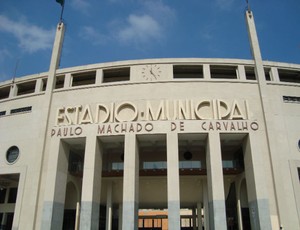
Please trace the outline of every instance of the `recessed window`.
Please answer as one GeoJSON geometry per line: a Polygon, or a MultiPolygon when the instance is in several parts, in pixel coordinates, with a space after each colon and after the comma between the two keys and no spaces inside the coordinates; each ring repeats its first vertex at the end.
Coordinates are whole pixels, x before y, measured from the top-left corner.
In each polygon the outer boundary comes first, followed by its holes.
{"type": "Polygon", "coordinates": [[[47,86],[47,79],[45,78],[46,79],[42,79],[42,91],[45,91],[47,86]]]}
{"type": "Polygon", "coordinates": [[[211,67],[210,65],[211,78],[214,79],[237,79],[237,68],[234,66],[222,66],[212,65],[211,67]]]}
{"type": "Polygon", "coordinates": [[[300,152],[300,140],[298,140],[298,149],[300,152]]]}
{"type": "Polygon", "coordinates": [[[96,72],[94,71],[90,72],[89,72],[74,74],[72,76],[72,86],[77,86],[88,85],[95,84],[96,78],[96,72]]]}
{"type": "Polygon", "coordinates": [[[271,81],[271,76],[270,75],[271,69],[269,68],[264,68],[265,75],[266,81],[271,81]]]}
{"type": "Polygon", "coordinates": [[[64,87],[64,83],[65,77],[64,75],[59,75],[61,76],[56,76],[55,89],[59,89],[64,87]]]}
{"type": "Polygon", "coordinates": [[[278,69],[279,78],[281,82],[299,83],[300,83],[300,71],[295,71],[283,69],[278,69]]]}
{"type": "Polygon", "coordinates": [[[10,188],[9,191],[8,203],[16,203],[17,195],[18,188],[10,188]]]}
{"type": "Polygon", "coordinates": [[[175,79],[182,78],[203,78],[203,66],[201,65],[177,65],[173,66],[173,74],[175,79]]]}
{"type": "Polygon", "coordinates": [[[283,101],[286,103],[300,103],[300,97],[290,96],[283,96],[283,101]]]}
{"type": "Polygon", "coordinates": [[[128,67],[124,68],[109,69],[103,70],[103,83],[115,82],[124,81],[129,81],[130,79],[130,68],[128,67]]]}
{"type": "Polygon", "coordinates": [[[0,88],[0,100],[3,99],[10,97],[9,96],[10,90],[10,86],[5,86],[7,87],[0,88]]]}
{"type": "Polygon", "coordinates": [[[17,95],[20,96],[18,95],[23,95],[27,94],[34,93],[35,89],[36,81],[31,81],[29,82],[28,82],[17,84],[17,90],[18,88],[17,95]]]}
{"type": "Polygon", "coordinates": [[[6,193],[7,189],[5,188],[4,188],[0,185],[0,204],[6,203],[5,202],[6,193]]]}
{"type": "Polygon", "coordinates": [[[26,112],[30,112],[32,110],[32,106],[26,106],[28,107],[23,107],[10,110],[10,114],[22,113],[26,112]]]}
{"type": "Polygon", "coordinates": [[[7,150],[6,157],[7,162],[11,164],[15,162],[18,159],[19,155],[19,148],[17,146],[13,146],[11,147],[7,150]]]}
{"type": "Polygon", "coordinates": [[[249,80],[256,80],[256,77],[254,67],[248,66],[245,67],[246,79],[249,80]]]}

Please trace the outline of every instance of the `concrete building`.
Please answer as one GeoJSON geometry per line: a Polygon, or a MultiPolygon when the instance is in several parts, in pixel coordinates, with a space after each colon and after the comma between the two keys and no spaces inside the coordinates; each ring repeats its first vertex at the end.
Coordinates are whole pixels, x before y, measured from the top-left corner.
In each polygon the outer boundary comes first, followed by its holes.
{"type": "Polygon", "coordinates": [[[147,229],[204,229],[300,229],[300,65],[262,61],[258,44],[252,13],[247,10],[246,17],[254,60],[210,59],[156,59],[105,63],[61,69],[57,69],[64,32],[64,24],[58,25],[49,71],[0,83],[0,226],[6,229],[116,229],[120,230],[147,229]]]}

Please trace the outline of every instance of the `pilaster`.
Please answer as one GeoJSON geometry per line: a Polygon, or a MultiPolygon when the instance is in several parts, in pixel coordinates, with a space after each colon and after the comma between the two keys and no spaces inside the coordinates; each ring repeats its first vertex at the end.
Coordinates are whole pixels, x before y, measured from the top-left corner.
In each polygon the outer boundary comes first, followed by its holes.
{"type": "Polygon", "coordinates": [[[122,230],[138,230],[138,210],[139,174],[139,160],[138,145],[135,134],[127,134],[125,137],[125,143],[124,166],[123,199],[123,205],[122,230]]]}
{"type": "Polygon", "coordinates": [[[97,137],[93,136],[88,136],[86,140],[84,163],[83,179],[82,186],[81,211],[80,218],[80,229],[82,230],[99,229],[100,203],[100,199],[102,176],[102,150],[101,146],[97,137]]]}
{"type": "Polygon", "coordinates": [[[220,142],[220,138],[219,134],[215,132],[211,132],[208,136],[207,147],[206,161],[207,167],[207,174],[209,209],[209,215],[210,229],[215,230],[227,230],[226,214],[223,177],[222,166],[221,149],[220,142]]]}
{"type": "Polygon", "coordinates": [[[169,229],[176,230],[180,230],[180,194],[179,187],[180,189],[179,182],[179,170],[178,141],[178,137],[177,133],[171,133],[167,135],[167,168],[168,200],[168,225],[169,229]]]}

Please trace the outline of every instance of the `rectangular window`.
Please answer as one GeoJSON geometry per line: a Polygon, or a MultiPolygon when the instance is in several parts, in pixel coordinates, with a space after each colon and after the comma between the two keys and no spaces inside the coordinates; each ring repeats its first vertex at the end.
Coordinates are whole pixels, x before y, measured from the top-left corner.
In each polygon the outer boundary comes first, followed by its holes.
{"type": "Polygon", "coordinates": [[[10,114],[20,113],[24,112],[28,112],[32,110],[32,106],[27,106],[29,107],[25,107],[14,109],[13,108],[10,112],[10,114]]]}
{"type": "Polygon", "coordinates": [[[9,96],[10,90],[10,86],[5,86],[7,87],[0,88],[0,100],[3,99],[10,97],[9,96]]]}
{"type": "Polygon", "coordinates": [[[108,69],[103,70],[103,83],[117,82],[122,81],[129,81],[130,79],[130,68],[128,67],[124,68],[108,69]]]}
{"type": "Polygon", "coordinates": [[[256,77],[254,67],[249,66],[245,66],[246,79],[249,80],[256,80],[256,77]]]}
{"type": "Polygon", "coordinates": [[[266,81],[271,81],[271,76],[270,75],[271,69],[269,68],[264,68],[265,75],[266,81]]]}
{"type": "Polygon", "coordinates": [[[298,173],[299,183],[300,181],[300,168],[296,168],[298,169],[298,173]]]}
{"type": "Polygon", "coordinates": [[[56,76],[55,89],[59,89],[64,87],[64,83],[65,77],[64,75],[59,75],[61,76],[56,76]]]}
{"type": "Polygon", "coordinates": [[[0,204],[6,203],[5,202],[6,193],[7,189],[5,188],[0,187],[0,204]]]}
{"type": "Polygon", "coordinates": [[[42,79],[42,91],[45,91],[47,86],[47,79],[45,78],[46,79],[42,79]]]}
{"type": "Polygon", "coordinates": [[[0,116],[2,116],[6,115],[6,111],[0,111],[0,116]]]}
{"type": "Polygon", "coordinates": [[[279,69],[278,70],[279,78],[281,82],[299,83],[300,83],[300,71],[293,70],[279,69]]]}
{"type": "Polygon", "coordinates": [[[89,72],[74,74],[72,76],[72,86],[79,86],[95,84],[96,78],[96,71],[91,71],[93,72],[89,72]]]}
{"type": "Polygon", "coordinates": [[[222,66],[212,65],[211,67],[210,65],[211,78],[214,79],[237,79],[237,67],[233,66],[222,66]]]}
{"type": "Polygon", "coordinates": [[[174,66],[173,67],[173,73],[174,79],[182,78],[193,79],[203,78],[203,66],[201,65],[176,65],[174,66]]]}
{"type": "Polygon", "coordinates": [[[166,169],[167,167],[167,162],[163,161],[158,161],[156,162],[143,162],[143,169],[166,169]]]}
{"type": "Polygon", "coordinates": [[[300,103],[300,97],[290,96],[283,96],[283,101],[286,103],[300,103]]]}
{"type": "Polygon", "coordinates": [[[36,81],[32,81],[28,82],[17,84],[18,91],[17,92],[17,96],[33,93],[34,93],[35,89],[36,81]]]}
{"type": "Polygon", "coordinates": [[[123,170],[124,168],[124,163],[122,162],[113,162],[112,165],[112,170],[123,170]]]}
{"type": "Polygon", "coordinates": [[[8,203],[16,203],[17,195],[18,188],[10,188],[9,190],[8,203]]]}
{"type": "Polygon", "coordinates": [[[201,161],[180,161],[179,164],[179,168],[182,169],[200,169],[201,167],[201,161]]]}

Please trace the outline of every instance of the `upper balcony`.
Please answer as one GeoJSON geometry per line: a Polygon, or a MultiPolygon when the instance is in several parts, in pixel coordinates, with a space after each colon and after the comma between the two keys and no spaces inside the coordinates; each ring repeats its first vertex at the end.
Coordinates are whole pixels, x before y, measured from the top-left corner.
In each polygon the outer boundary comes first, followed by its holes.
{"type": "MultiPolygon", "coordinates": [[[[54,92],[58,91],[71,90],[89,87],[98,87],[119,84],[134,84],[149,82],[153,83],[157,82],[174,81],[211,81],[252,83],[256,83],[257,77],[255,73],[254,64],[253,60],[227,59],[198,59],[155,59],[106,63],[83,66],[61,69],[57,70],[54,89],[54,92]]],[[[36,95],[44,94],[47,86],[47,72],[44,73],[18,78],[13,81],[7,81],[0,84],[0,102],[15,99],[36,95]]],[[[271,62],[264,62],[265,77],[268,84],[296,85],[300,85],[300,65],[296,64],[292,64],[271,62]]]]}

